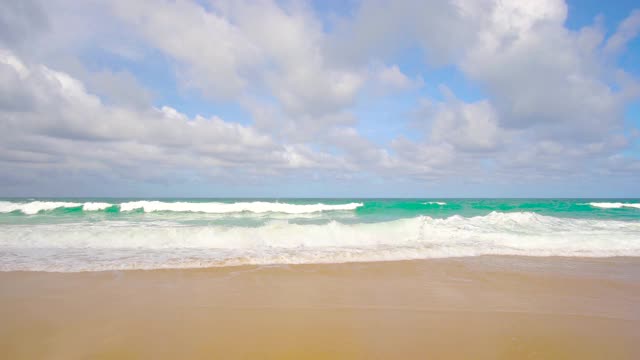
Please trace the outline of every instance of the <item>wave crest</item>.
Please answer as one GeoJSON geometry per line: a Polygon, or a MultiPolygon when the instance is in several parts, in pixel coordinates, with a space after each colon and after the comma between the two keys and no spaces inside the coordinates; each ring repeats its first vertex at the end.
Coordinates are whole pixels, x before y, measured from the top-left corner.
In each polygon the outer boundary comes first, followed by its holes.
{"type": "Polygon", "coordinates": [[[353,210],[364,205],[360,203],[336,204],[294,204],[274,202],[239,202],[231,203],[209,202],[205,203],[189,202],[172,202],[150,201],[135,201],[120,204],[120,211],[130,211],[138,209],[142,209],[146,212],[168,211],[175,212],[189,212],[212,213],[216,214],[245,212],[260,213],[266,213],[271,212],[275,213],[298,214],[312,213],[326,211],[353,210]]]}
{"type": "Polygon", "coordinates": [[[610,209],[613,208],[622,208],[626,207],[631,208],[635,208],[640,209],[640,203],[631,203],[611,202],[593,202],[589,203],[589,205],[594,207],[610,209]]]}
{"type": "Polygon", "coordinates": [[[120,211],[126,212],[141,209],[145,212],[157,212],[161,211],[176,212],[194,212],[218,214],[246,212],[259,213],[269,213],[302,214],[328,211],[353,210],[364,205],[360,203],[336,204],[294,204],[274,202],[239,202],[231,203],[209,202],[204,203],[191,202],[134,201],[117,204],[101,202],[87,202],[83,203],[54,201],[34,201],[26,203],[18,202],[0,201],[0,213],[7,213],[18,211],[28,215],[33,215],[43,211],[49,211],[61,208],[71,208],[82,207],[83,211],[101,211],[114,206],[118,206],[120,211]]]}
{"type": "Polygon", "coordinates": [[[12,202],[2,201],[0,204],[0,213],[7,213],[17,211],[21,212],[28,215],[32,215],[36,214],[41,211],[47,211],[56,209],[61,208],[65,208],[78,207],[83,206],[83,203],[67,202],[56,202],[38,201],[34,201],[27,203],[16,203],[12,202]]]}

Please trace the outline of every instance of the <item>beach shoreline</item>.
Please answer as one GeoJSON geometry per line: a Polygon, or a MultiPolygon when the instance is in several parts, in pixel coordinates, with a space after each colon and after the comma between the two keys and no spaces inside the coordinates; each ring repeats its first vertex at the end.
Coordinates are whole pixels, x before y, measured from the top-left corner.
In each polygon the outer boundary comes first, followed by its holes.
{"type": "Polygon", "coordinates": [[[0,352],[11,358],[213,358],[422,358],[429,356],[456,358],[604,358],[633,358],[640,355],[640,308],[640,258],[575,258],[496,256],[364,263],[252,266],[170,270],[139,270],[71,273],[0,272],[0,352]]]}

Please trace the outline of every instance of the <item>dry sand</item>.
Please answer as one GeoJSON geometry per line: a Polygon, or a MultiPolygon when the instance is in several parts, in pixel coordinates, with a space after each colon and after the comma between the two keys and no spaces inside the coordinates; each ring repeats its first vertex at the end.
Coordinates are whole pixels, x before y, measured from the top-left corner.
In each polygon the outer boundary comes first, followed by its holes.
{"type": "Polygon", "coordinates": [[[191,358],[220,359],[238,358],[259,359],[416,359],[434,358],[513,359],[640,359],[640,258],[591,259],[496,257],[474,258],[372,263],[223,268],[190,270],[120,271],[86,273],[58,273],[12,272],[0,273],[0,359],[132,359],[191,358]]]}

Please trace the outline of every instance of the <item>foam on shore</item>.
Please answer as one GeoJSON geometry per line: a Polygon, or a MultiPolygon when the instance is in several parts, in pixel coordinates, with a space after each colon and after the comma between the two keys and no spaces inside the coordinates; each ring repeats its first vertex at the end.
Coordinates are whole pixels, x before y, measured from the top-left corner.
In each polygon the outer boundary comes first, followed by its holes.
{"type": "Polygon", "coordinates": [[[97,223],[20,225],[8,225],[0,228],[0,270],[84,271],[95,270],[175,268],[206,267],[251,264],[337,263],[363,261],[378,261],[490,255],[558,256],[583,257],[640,256],[640,222],[560,218],[526,212],[508,213],[493,212],[488,215],[467,218],[456,215],[443,219],[437,219],[426,216],[383,222],[350,224],[333,221],[323,224],[298,224],[278,219],[255,227],[206,225],[192,226],[164,221],[147,223],[106,221],[97,223]]]}

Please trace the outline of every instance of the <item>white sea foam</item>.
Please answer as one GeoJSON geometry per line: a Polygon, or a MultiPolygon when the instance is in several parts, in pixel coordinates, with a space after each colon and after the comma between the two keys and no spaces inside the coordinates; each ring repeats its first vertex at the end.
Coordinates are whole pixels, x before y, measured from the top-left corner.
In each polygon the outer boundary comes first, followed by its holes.
{"type": "Polygon", "coordinates": [[[112,206],[114,206],[115,205],[110,203],[96,202],[88,202],[83,204],[83,210],[86,211],[98,211],[106,209],[112,206]]]}
{"type": "Polygon", "coordinates": [[[204,203],[192,202],[172,202],[150,201],[135,201],[120,204],[120,211],[130,211],[138,209],[142,209],[146,212],[168,211],[175,212],[227,213],[249,212],[256,213],[265,213],[270,212],[292,214],[300,214],[340,210],[353,210],[364,205],[360,203],[336,204],[294,204],[275,202],[239,202],[231,203],[209,202],[204,203]]]}
{"type": "Polygon", "coordinates": [[[598,257],[621,256],[640,256],[640,222],[558,218],[529,213],[494,213],[484,216],[465,218],[457,215],[442,220],[424,216],[387,222],[348,224],[333,221],[325,224],[293,224],[286,221],[272,221],[258,227],[186,225],[169,222],[149,223],[115,221],[109,222],[68,224],[6,225],[0,228],[0,270],[79,271],[202,267],[253,264],[267,264],[332,263],[362,261],[374,261],[491,255],[562,256],[598,257]]]}
{"type": "Polygon", "coordinates": [[[448,204],[446,202],[430,201],[428,202],[426,202],[422,204],[429,205],[438,205],[443,206],[448,204]]]}
{"type": "MultiPolygon", "coordinates": [[[[346,210],[353,210],[364,205],[360,203],[336,204],[293,204],[274,202],[241,202],[231,203],[209,202],[204,203],[190,202],[133,201],[119,204],[120,210],[125,212],[138,209],[142,209],[146,212],[168,211],[173,212],[194,212],[218,214],[246,212],[260,213],[307,214],[325,211],[346,210]]],[[[51,201],[42,201],[20,202],[0,201],[0,213],[6,213],[18,211],[28,215],[33,215],[43,211],[48,211],[60,208],[82,207],[84,211],[100,211],[118,204],[99,202],[88,202],[84,203],[51,201]]]]}
{"type": "Polygon", "coordinates": [[[611,202],[592,202],[588,204],[594,207],[610,209],[613,208],[621,208],[625,207],[634,208],[640,209],[640,203],[631,203],[611,202]]]}
{"type": "Polygon", "coordinates": [[[4,201],[0,201],[0,213],[7,213],[15,211],[19,211],[25,214],[31,215],[36,214],[41,211],[45,211],[52,210],[59,208],[78,207],[83,205],[82,203],[68,202],[58,202],[38,201],[34,201],[26,203],[4,201]]]}

